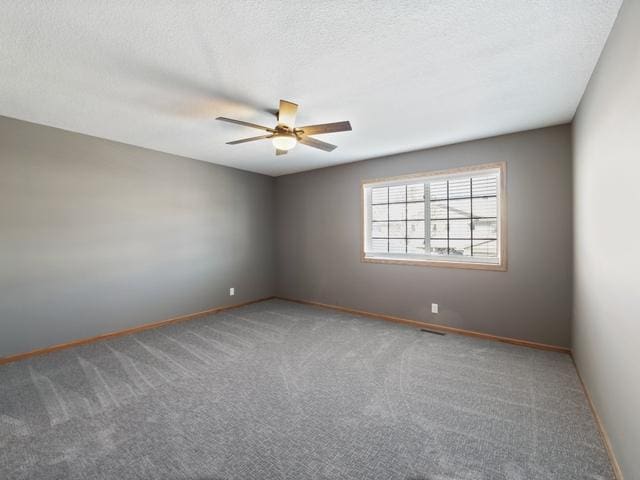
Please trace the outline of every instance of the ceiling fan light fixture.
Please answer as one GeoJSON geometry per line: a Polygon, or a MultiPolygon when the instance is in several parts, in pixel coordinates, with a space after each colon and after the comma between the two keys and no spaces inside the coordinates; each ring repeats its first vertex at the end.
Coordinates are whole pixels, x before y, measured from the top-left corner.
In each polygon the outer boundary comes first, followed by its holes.
{"type": "Polygon", "coordinates": [[[273,136],[272,141],[275,148],[279,150],[283,150],[287,151],[295,147],[297,143],[297,139],[295,135],[290,133],[278,133],[273,136]]]}

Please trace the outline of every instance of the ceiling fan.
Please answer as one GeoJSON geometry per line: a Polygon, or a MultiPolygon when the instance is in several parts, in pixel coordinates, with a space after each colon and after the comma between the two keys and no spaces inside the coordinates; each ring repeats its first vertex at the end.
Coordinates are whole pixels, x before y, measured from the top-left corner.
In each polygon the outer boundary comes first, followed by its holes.
{"type": "Polygon", "coordinates": [[[284,155],[298,143],[329,152],[333,151],[337,146],[315,139],[309,135],[315,135],[339,132],[352,130],[351,126],[349,121],[295,127],[295,119],[298,108],[297,104],[284,100],[280,100],[277,116],[277,125],[273,128],[263,126],[248,122],[218,116],[216,120],[232,123],[262,130],[269,132],[268,134],[229,142],[227,144],[232,145],[270,138],[276,150],[276,155],[284,155]]]}

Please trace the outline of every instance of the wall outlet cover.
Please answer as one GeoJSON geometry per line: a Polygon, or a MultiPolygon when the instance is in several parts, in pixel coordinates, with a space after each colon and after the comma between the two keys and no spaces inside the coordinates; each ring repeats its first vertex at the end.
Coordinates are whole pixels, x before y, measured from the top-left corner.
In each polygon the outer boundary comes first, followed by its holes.
{"type": "Polygon", "coordinates": [[[230,296],[234,296],[235,294],[235,288],[233,287],[232,286],[229,290],[229,294],[230,296]]]}
{"type": "Polygon", "coordinates": [[[435,314],[439,313],[439,308],[437,303],[432,303],[431,308],[431,312],[435,314]]]}

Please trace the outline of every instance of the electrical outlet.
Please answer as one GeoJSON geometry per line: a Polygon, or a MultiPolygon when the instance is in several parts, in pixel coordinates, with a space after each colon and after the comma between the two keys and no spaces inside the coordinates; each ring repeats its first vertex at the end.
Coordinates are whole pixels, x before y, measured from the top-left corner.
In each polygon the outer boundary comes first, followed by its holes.
{"type": "Polygon", "coordinates": [[[234,296],[235,294],[235,288],[233,287],[232,286],[229,290],[229,294],[230,296],[234,296]]]}
{"type": "Polygon", "coordinates": [[[431,312],[435,314],[439,313],[439,308],[437,303],[432,303],[431,308],[431,312]]]}

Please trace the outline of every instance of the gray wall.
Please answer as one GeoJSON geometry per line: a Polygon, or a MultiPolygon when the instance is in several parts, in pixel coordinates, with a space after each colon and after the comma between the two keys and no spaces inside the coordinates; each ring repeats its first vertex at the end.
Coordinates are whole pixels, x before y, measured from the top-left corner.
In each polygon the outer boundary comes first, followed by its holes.
{"type": "Polygon", "coordinates": [[[564,346],[569,346],[572,299],[572,179],[570,127],[566,125],[498,137],[279,177],[276,184],[277,240],[277,294],[291,298],[309,300],[448,325],[494,334],[564,346]],[[360,184],[361,180],[491,162],[507,161],[509,267],[507,272],[500,272],[415,266],[360,263],[360,184]],[[440,314],[435,316],[430,313],[431,302],[440,304],[440,314]]]}
{"type": "Polygon", "coordinates": [[[228,304],[260,298],[274,294],[273,178],[0,117],[0,357],[228,304]],[[228,296],[229,286],[237,288],[235,297],[228,296]]]}
{"type": "Polygon", "coordinates": [[[637,247],[640,237],[640,0],[625,0],[607,44],[581,103],[574,124],[575,232],[575,299],[573,348],[577,364],[611,440],[617,458],[627,479],[640,479],[640,285],[640,258],[637,247]]]}

